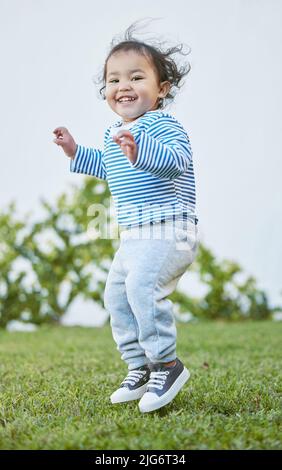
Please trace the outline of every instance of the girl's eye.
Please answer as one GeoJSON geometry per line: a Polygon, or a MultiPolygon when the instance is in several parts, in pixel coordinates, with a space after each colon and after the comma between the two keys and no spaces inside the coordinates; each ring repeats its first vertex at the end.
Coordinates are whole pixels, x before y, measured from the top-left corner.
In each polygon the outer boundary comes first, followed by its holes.
{"type": "MultiPolygon", "coordinates": [[[[142,77],[136,76],[131,78],[133,79],[131,80],[140,80],[144,78],[142,77]]],[[[118,83],[119,80],[117,79],[113,79],[108,81],[110,82],[108,83],[118,83]]]]}

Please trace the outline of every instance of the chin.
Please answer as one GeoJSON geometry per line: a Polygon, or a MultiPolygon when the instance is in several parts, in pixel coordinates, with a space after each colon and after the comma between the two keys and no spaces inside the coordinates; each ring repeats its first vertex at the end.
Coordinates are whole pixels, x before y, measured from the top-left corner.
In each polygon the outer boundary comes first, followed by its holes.
{"type": "Polygon", "coordinates": [[[124,115],[120,115],[123,120],[134,120],[141,116],[141,115],[145,113],[133,113],[135,114],[124,115]]]}

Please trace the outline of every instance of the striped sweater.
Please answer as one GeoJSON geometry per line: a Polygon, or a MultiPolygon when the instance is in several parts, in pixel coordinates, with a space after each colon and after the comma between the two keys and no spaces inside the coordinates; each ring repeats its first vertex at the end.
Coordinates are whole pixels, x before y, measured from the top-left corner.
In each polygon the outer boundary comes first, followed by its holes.
{"type": "Polygon", "coordinates": [[[70,162],[70,171],[93,176],[100,179],[107,180],[114,203],[118,224],[123,227],[128,227],[146,223],[175,218],[187,218],[197,223],[198,219],[195,212],[196,196],[192,152],[189,137],[180,123],[172,116],[165,112],[157,110],[147,112],[139,118],[125,126],[122,121],[118,121],[106,130],[104,140],[104,150],[88,148],[78,144],[74,159],[70,162]],[[112,135],[123,128],[130,129],[138,146],[137,160],[132,164],[114,141],[112,135]]]}

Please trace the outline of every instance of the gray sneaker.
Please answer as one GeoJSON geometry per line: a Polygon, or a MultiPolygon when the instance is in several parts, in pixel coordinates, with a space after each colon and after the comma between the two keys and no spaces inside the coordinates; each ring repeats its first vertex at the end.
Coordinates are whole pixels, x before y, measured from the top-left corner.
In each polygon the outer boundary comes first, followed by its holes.
{"type": "Polygon", "coordinates": [[[141,412],[148,412],[156,410],[166,405],[172,401],[190,377],[190,373],[179,359],[177,357],[175,366],[166,366],[162,363],[156,364],[151,364],[152,371],[148,382],[146,391],[139,402],[139,408],[141,412]]]}
{"type": "Polygon", "coordinates": [[[149,380],[150,376],[150,369],[148,365],[145,365],[130,371],[117,390],[111,395],[110,399],[113,404],[118,403],[126,402],[139,399],[142,397],[146,390],[146,386],[149,380]]]}

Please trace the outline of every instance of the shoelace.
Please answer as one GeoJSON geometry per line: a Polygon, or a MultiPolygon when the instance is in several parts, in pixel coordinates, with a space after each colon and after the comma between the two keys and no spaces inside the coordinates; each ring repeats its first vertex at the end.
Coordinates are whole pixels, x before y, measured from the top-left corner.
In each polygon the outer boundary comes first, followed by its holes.
{"type": "Polygon", "coordinates": [[[151,372],[149,382],[148,380],[147,387],[152,387],[157,388],[161,390],[163,389],[163,385],[165,384],[168,374],[169,376],[169,371],[161,371],[157,372],[151,372]]]}
{"type": "Polygon", "coordinates": [[[140,371],[135,370],[134,371],[130,371],[125,379],[122,383],[123,384],[127,384],[127,383],[133,386],[134,385],[146,374],[146,370],[138,370],[140,371]]]}

